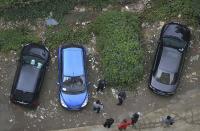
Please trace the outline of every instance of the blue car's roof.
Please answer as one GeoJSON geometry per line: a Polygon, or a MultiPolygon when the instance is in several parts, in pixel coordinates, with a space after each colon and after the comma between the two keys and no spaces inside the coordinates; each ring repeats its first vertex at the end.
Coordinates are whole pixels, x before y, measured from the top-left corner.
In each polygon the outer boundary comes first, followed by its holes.
{"type": "Polygon", "coordinates": [[[63,58],[62,56],[63,66],[62,64],[63,68],[63,75],[66,76],[80,76],[84,74],[84,67],[83,56],[83,52],[82,48],[70,47],[72,48],[65,48],[62,50],[63,58]]]}

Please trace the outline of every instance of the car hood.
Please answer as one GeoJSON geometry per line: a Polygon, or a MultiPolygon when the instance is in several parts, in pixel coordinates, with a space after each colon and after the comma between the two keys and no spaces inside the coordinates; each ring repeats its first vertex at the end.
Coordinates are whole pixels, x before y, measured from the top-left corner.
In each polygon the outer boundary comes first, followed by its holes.
{"type": "Polygon", "coordinates": [[[156,78],[152,76],[151,82],[151,86],[154,86],[152,87],[163,92],[169,93],[174,92],[175,92],[176,88],[177,85],[171,85],[163,84],[159,82],[155,79],[156,78]]]}
{"type": "Polygon", "coordinates": [[[88,97],[87,91],[84,92],[79,94],[68,94],[62,91],[60,91],[60,96],[61,98],[69,108],[80,108],[84,101],[85,101],[86,97],[88,97]]]}

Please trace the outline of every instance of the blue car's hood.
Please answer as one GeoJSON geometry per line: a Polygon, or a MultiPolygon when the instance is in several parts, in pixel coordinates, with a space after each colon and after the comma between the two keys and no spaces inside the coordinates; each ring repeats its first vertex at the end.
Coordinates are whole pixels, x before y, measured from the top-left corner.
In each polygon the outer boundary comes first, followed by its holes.
{"type": "Polygon", "coordinates": [[[79,94],[67,94],[62,91],[60,93],[61,100],[62,99],[66,105],[70,108],[80,108],[84,101],[85,101],[86,97],[88,97],[87,91],[84,92],[79,94]]]}

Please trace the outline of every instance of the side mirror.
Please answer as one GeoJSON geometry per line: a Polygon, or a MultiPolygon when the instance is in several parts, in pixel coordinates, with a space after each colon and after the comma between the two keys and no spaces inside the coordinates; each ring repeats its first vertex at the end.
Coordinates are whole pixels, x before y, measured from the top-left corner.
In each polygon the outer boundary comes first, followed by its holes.
{"type": "Polygon", "coordinates": [[[88,81],[88,85],[91,85],[93,83],[89,82],[88,81]]]}
{"type": "Polygon", "coordinates": [[[180,52],[183,52],[184,50],[184,48],[179,49],[180,52]]]}
{"type": "Polygon", "coordinates": [[[159,40],[158,39],[157,44],[160,44],[161,42],[161,40],[159,40]]]}
{"type": "Polygon", "coordinates": [[[93,84],[90,82],[88,82],[87,85],[89,87],[93,84]]]}
{"type": "Polygon", "coordinates": [[[89,92],[88,94],[88,98],[91,98],[91,94],[89,92]]]}

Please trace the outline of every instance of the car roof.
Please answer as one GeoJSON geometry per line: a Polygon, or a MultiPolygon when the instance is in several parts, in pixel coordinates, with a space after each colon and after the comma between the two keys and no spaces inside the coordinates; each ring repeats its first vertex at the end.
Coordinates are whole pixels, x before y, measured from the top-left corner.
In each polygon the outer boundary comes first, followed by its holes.
{"type": "Polygon", "coordinates": [[[63,58],[63,75],[66,76],[80,76],[84,74],[84,67],[83,54],[83,50],[82,48],[72,47],[67,47],[69,48],[64,48],[62,51],[63,56],[62,60],[63,58]]]}
{"type": "Polygon", "coordinates": [[[20,90],[24,92],[34,92],[37,85],[37,81],[40,74],[40,70],[35,68],[31,65],[27,64],[24,64],[21,68],[19,76],[16,87],[17,90],[20,90]]]}
{"type": "Polygon", "coordinates": [[[181,60],[181,55],[182,55],[178,50],[168,47],[163,47],[163,50],[161,56],[162,54],[158,68],[164,71],[165,72],[175,73],[178,72],[179,65],[181,60]]]}

